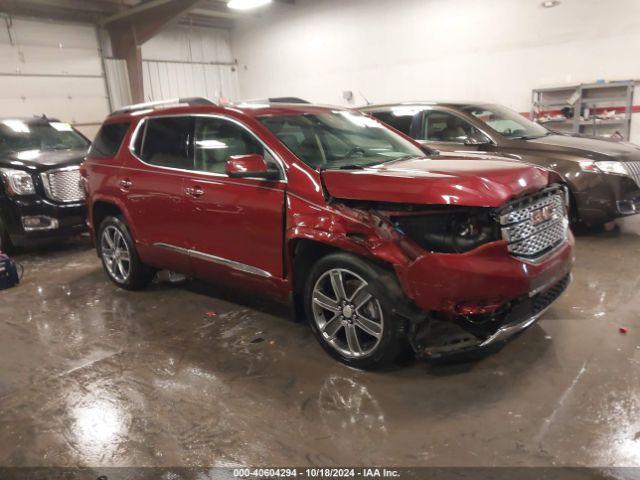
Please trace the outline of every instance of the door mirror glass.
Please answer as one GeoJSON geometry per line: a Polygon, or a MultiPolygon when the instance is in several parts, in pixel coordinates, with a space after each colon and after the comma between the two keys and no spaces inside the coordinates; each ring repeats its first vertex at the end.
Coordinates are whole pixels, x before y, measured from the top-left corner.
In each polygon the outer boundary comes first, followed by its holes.
{"type": "Polygon", "coordinates": [[[239,155],[230,157],[226,163],[226,172],[229,177],[236,178],[255,178],[269,180],[275,180],[279,179],[279,172],[274,169],[270,169],[266,161],[262,155],[256,154],[249,154],[247,155],[239,155]]]}

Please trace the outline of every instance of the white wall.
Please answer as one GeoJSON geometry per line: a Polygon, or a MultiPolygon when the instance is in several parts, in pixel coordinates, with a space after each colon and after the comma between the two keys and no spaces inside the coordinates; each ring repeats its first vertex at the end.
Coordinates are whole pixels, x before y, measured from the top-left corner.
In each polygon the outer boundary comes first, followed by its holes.
{"type": "MultiPolygon", "coordinates": [[[[351,90],[356,94],[354,104],[362,105],[365,97],[373,103],[418,100],[482,100],[501,103],[523,112],[531,109],[532,88],[594,81],[598,79],[640,79],[640,0],[563,0],[560,6],[550,9],[541,8],[541,0],[298,0],[295,7],[270,5],[260,17],[246,17],[233,33],[232,46],[239,63],[241,96],[246,98],[293,95],[331,104],[349,104],[342,99],[342,91],[351,90]]],[[[637,117],[633,129],[637,140],[640,135],[637,117]]]]}
{"type": "Polygon", "coordinates": [[[142,46],[145,100],[159,100],[179,97],[202,96],[217,100],[221,98],[236,100],[238,96],[238,83],[237,72],[230,46],[230,35],[227,30],[193,27],[174,26],[163,31],[142,46]]]}
{"type": "Polygon", "coordinates": [[[8,23],[0,16],[0,116],[30,116],[44,114],[72,123],[88,136],[92,138],[103,119],[108,114],[109,108],[95,28],[91,26],[14,18],[8,23]]]}

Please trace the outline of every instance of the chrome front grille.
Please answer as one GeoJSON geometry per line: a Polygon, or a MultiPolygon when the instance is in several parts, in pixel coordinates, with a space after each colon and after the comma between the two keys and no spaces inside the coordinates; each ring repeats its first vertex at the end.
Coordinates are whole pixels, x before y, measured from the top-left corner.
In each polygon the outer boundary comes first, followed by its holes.
{"type": "Polygon", "coordinates": [[[60,169],[52,170],[42,173],[41,176],[45,191],[47,196],[52,200],[63,203],[79,202],[85,198],[84,191],[80,182],[81,178],[79,168],[75,166],[60,169]]]}
{"type": "Polygon", "coordinates": [[[513,256],[532,261],[539,259],[560,245],[567,239],[569,225],[565,203],[565,191],[561,188],[553,188],[512,202],[503,209],[500,216],[500,220],[503,239],[508,242],[508,249],[513,256]]]}
{"type": "Polygon", "coordinates": [[[640,186],[640,162],[636,161],[632,162],[627,162],[623,163],[629,173],[630,177],[635,181],[638,186],[640,186]]]}

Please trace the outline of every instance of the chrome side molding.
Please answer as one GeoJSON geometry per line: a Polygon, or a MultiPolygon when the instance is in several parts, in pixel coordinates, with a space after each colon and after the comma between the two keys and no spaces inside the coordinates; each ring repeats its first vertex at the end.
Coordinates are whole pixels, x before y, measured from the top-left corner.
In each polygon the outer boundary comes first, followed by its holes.
{"type": "Polygon", "coordinates": [[[187,255],[191,257],[217,264],[226,266],[234,270],[266,278],[271,278],[272,274],[266,271],[253,266],[209,254],[193,249],[187,249],[169,244],[159,242],[152,245],[156,247],[187,255]]]}

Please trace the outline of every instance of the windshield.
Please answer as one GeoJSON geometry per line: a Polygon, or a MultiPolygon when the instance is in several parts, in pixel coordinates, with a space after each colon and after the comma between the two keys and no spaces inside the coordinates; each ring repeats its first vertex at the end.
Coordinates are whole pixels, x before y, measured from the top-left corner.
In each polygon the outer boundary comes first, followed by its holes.
{"type": "Polygon", "coordinates": [[[494,130],[507,138],[516,139],[524,138],[528,139],[541,137],[550,134],[549,130],[533,122],[516,112],[504,107],[495,105],[466,106],[462,110],[474,116],[494,130]]]}
{"type": "Polygon", "coordinates": [[[0,120],[0,153],[5,153],[36,150],[42,151],[51,150],[86,149],[90,146],[88,141],[68,124],[60,122],[49,121],[44,119],[35,121],[9,120],[0,120]]]}
{"type": "Polygon", "coordinates": [[[421,149],[368,116],[348,111],[337,111],[327,113],[261,117],[260,121],[272,132],[299,158],[315,169],[340,168],[356,168],[375,165],[403,158],[424,155],[421,149]]]}

